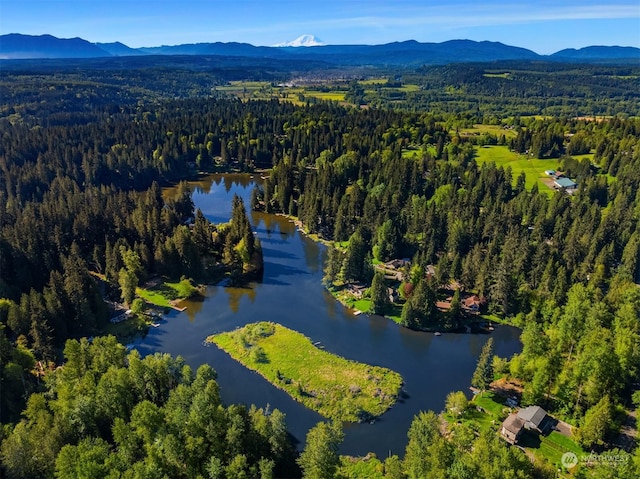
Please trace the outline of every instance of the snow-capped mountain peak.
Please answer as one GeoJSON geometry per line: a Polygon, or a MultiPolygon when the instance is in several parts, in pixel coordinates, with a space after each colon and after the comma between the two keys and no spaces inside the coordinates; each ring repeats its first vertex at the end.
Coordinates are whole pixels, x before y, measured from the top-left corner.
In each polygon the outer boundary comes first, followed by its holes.
{"type": "Polygon", "coordinates": [[[326,44],[313,35],[309,34],[305,34],[292,41],[280,43],[273,46],[278,47],[301,47],[322,46],[326,44]]]}

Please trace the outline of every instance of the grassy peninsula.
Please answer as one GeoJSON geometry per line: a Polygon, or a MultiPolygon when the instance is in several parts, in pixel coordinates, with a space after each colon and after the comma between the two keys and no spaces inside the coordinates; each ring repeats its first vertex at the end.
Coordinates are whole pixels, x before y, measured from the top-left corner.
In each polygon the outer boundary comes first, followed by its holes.
{"type": "Polygon", "coordinates": [[[402,377],[397,373],[386,368],[351,361],[318,348],[302,334],[272,322],[257,322],[234,331],[208,336],[207,342],[215,344],[246,367],[259,373],[275,386],[285,391],[296,400],[326,417],[337,420],[354,422],[368,420],[381,415],[396,402],[402,383],[402,377]]]}

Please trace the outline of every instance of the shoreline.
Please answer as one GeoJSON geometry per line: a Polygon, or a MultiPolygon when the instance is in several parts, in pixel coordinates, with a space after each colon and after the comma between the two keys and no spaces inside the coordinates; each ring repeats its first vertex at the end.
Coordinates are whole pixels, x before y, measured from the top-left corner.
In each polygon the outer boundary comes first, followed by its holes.
{"type": "MultiPolygon", "coordinates": [[[[478,315],[478,320],[472,320],[464,324],[454,328],[410,328],[388,316],[375,314],[400,326],[414,331],[439,334],[443,333],[460,334],[490,334],[492,330],[492,326],[486,327],[481,324],[494,322],[498,324],[507,326],[518,327],[505,319],[496,317],[487,313],[478,315]]],[[[334,245],[334,241],[322,238],[316,234],[312,234],[308,232],[304,224],[298,217],[285,213],[278,212],[272,214],[283,217],[291,221],[296,227],[299,232],[313,241],[328,246],[334,245]]],[[[327,287],[323,283],[323,288],[338,302],[346,308],[351,311],[354,316],[358,316],[362,315],[369,316],[376,313],[360,310],[348,304],[343,298],[338,295],[338,291],[327,287]]]]}

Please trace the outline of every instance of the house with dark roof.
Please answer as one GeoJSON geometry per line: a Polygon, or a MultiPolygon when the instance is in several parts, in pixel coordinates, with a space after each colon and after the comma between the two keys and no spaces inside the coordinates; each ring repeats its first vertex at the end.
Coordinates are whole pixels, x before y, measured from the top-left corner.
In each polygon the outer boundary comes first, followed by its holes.
{"type": "Polygon", "coordinates": [[[518,410],[517,417],[522,420],[526,429],[535,431],[542,434],[548,429],[551,424],[551,419],[543,408],[536,406],[531,406],[518,410]]]}
{"type": "Polygon", "coordinates": [[[523,420],[519,418],[517,414],[513,413],[508,416],[502,424],[500,432],[501,436],[508,442],[511,444],[517,444],[518,440],[524,429],[525,424],[523,420]]]}
{"type": "Polygon", "coordinates": [[[348,283],[345,288],[351,294],[357,299],[361,299],[363,297],[365,290],[366,292],[367,287],[359,283],[348,283]]]}
{"type": "Polygon", "coordinates": [[[410,267],[411,265],[411,260],[408,258],[403,258],[401,259],[393,259],[385,263],[385,267],[391,269],[395,270],[406,267],[410,267]]]}

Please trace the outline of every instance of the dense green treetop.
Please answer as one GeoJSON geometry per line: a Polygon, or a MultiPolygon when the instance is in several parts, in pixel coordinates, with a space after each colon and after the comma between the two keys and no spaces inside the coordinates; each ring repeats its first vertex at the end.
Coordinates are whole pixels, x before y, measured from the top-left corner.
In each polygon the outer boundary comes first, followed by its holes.
{"type": "Polygon", "coordinates": [[[278,410],[269,411],[232,405],[226,408],[221,404],[215,371],[205,364],[194,371],[180,358],[157,354],[141,358],[137,352],[128,353],[113,337],[100,337],[92,342],[69,340],[64,351],[66,362],[62,367],[47,376],[47,391],[31,395],[22,419],[4,438],[0,452],[3,467],[10,478],[141,477],[236,477],[259,478],[268,471],[272,474],[289,476],[297,474],[283,416],[278,410]],[[224,472],[226,476],[210,475],[215,468],[224,472]]]}

